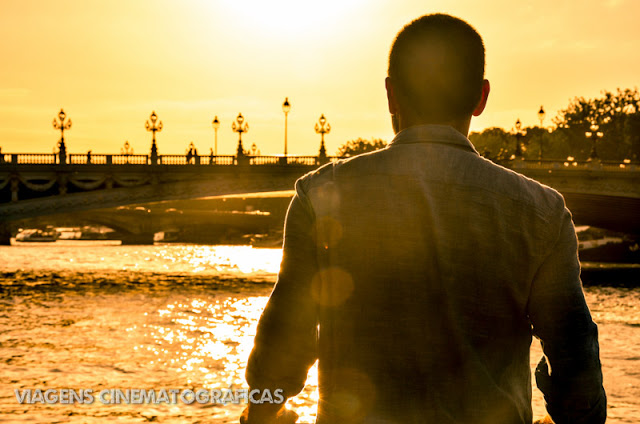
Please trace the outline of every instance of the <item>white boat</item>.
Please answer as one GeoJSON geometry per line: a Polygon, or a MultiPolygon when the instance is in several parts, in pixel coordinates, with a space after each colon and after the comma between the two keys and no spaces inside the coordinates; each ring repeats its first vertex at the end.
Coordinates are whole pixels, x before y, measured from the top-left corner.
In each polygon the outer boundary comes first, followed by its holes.
{"type": "Polygon", "coordinates": [[[165,243],[172,242],[176,242],[180,240],[180,231],[176,229],[177,230],[170,230],[158,232],[154,234],[154,242],[165,243]]]}
{"type": "Polygon", "coordinates": [[[16,241],[25,242],[54,242],[58,239],[58,235],[55,230],[51,229],[44,230],[38,229],[27,229],[19,232],[16,236],[16,241]]]}
{"type": "Polygon", "coordinates": [[[79,240],[82,234],[79,228],[73,227],[59,227],[55,229],[58,235],[57,240],[79,240]]]}
{"type": "Polygon", "coordinates": [[[107,240],[111,238],[113,231],[106,227],[98,226],[83,226],[80,231],[80,235],[79,240],[107,240]]]}

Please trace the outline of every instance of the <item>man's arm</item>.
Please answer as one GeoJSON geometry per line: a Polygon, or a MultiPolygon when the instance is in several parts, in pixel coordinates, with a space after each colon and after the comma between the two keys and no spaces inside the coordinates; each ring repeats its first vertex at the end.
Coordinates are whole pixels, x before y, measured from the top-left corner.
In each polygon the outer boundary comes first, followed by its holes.
{"type": "Polygon", "coordinates": [[[532,287],[529,304],[529,314],[533,328],[534,335],[540,339],[545,355],[536,369],[536,381],[539,389],[543,392],[548,412],[556,424],[600,424],[606,421],[606,397],[602,382],[602,376],[599,352],[597,326],[592,320],[584,295],[580,278],[580,267],[577,254],[577,239],[569,211],[564,208],[557,240],[536,274],[532,287]]]}
{"type": "MultiPolygon", "coordinates": [[[[318,270],[316,252],[316,244],[313,236],[314,222],[313,210],[305,194],[297,182],[296,193],[289,207],[285,224],[283,258],[277,282],[258,324],[254,347],[249,357],[246,374],[246,379],[251,389],[272,390],[281,389],[285,398],[295,396],[303,389],[308,370],[317,359],[317,330],[316,307],[311,295],[311,280],[318,270]]],[[[272,406],[249,404],[247,422],[251,422],[251,416],[261,417],[259,422],[268,422],[269,416],[274,417],[278,410],[272,406]]]]}

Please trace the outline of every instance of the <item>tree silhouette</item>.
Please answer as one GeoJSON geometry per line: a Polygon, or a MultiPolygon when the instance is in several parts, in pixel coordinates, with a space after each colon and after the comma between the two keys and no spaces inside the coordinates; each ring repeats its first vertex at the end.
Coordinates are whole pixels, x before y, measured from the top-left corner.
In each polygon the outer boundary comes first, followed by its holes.
{"type": "Polygon", "coordinates": [[[494,159],[498,160],[507,159],[513,152],[515,145],[515,141],[512,135],[501,128],[497,127],[486,128],[482,133],[473,132],[469,135],[469,139],[477,150],[484,156],[490,159],[494,159]]]}
{"type": "Polygon", "coordinates": [[[640,156],[640,152],[637,140],[638,128],[637,120],[640,113],[640,93],[637,88],[621,90],[619,87],[615,93],[603,91],[601,97],[590,99],[579,97],[574,98],[566,109],[560,111],[557,117],[553,121],[558,126],[558,130],[566,135],[567,141],[576,158],[583,159],[587,157],[591,147],[585,135],[592,124],[597,124],[604,135],[602,139],[598,144],[598,152],[600,157],[606,160],[618,160],[640,156]]]}
{"type": "Polygon", "coordinates": [[[358,155],[364,153],[377,150],[386,147],[387,142],[381,139],[373,138],[370,140],[359,138],[358,139],[349,141],[345,143],[339,147],[337,152],[337,156],[342,157],[349,157],[358,155]]]}

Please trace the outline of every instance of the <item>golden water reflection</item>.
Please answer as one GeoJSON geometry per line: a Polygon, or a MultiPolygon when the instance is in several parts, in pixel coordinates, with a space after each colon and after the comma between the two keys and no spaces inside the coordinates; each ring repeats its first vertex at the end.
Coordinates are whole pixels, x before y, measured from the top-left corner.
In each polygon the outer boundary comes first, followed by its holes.
{"type": "MultiPolygon", "coordinates": [[[[153,388],[245,388],[244,373],[259,317],[275,280],[282,254],[281,249],[257,249],[246,246],[189,246],[185,245],[113,246],[98,242],[73,244],[57,243],[45,246],[0,246],[0,335],[0,363],[3,367],[0,388],[0,421],[44,424],[54,422],[89,423],[110,421],[129,422],[157,421],[169,424],[191,422],[237,423],[243,405],[99,405],[22,405],[16,402],[13,390],[17,388],[153,388]]],[[[640,337],[640,290],[606,286],[585,288],[588,303],[599,326],[605,388],[610,395],[609,421],[620,423],[636,422],[640,412],[640,375],[638,371],[638,341],[640,337]]],[[[301,416],[300,422],[313,422],[317,399],[317,369],[312,368],[303,393],[288,402],[301,416]]],[[[539,390],[533,389],[534,418],[544,416],[544,402],[539,390]]],[[[541,354],[539,343],[534,341],[531,358],[532,372],[541,354]]]]}
{"type": "MultiPolygon", "coordinates": [[[[258,321],[261,313],[268,300],[268,296],[254,296],[242,297],[230,296],[225,298],[215,299],[195,298],[175,300],[158,309],[144,326],[144,338],[146,342],[136,346],[138,350],[146,350],[150,365],[161,366],[181,376],[185,385],[196,388],[213,389],[229,388],[234,389],[247,388],[244,374],[248,357],[252,348],[258,321]]],[[[289,404],[300,416],[300,422],[313,422],[316,413],[318,396],[317,385],[317,365],[314,365],[309,374],[304,391],[298,396],[289,400],[289,404]]]]}
{"type": "Polygon", "coordinates": [[[272,278],[278,272],[283,250],[270,248],[255,248],[251,246],[215,246],[176,244],[159,244],[146,246],[136,245],[126,246],[114,245],[112,241],[59,241],[45,246],[35,246],[27,243],[1,250],[5,260],[0,265],[0,271],[36,270],[74,271],[79,273],[115,271],[166,273],[174,275],[210,275],[233,278],[248,277],[255,281],[261,281],[267,278],[272,278]]]}

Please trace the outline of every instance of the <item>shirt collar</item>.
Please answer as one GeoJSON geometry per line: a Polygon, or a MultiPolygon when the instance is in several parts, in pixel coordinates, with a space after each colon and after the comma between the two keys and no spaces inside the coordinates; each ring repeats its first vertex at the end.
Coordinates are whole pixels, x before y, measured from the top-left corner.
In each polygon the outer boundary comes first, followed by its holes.
{"type": "Polygon", "coordinates": [[[445,144],[471,151],[479,155],[479,154],[467,137],[452,127],[444,125],[427,124],[429,125],[420,125],[407,128],[398,133],[389,145],[389,147],[400,144],[425,143],[430,143],[445,144]]]}

